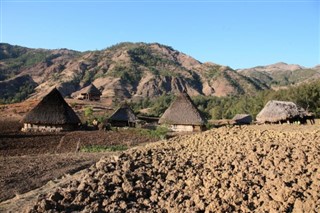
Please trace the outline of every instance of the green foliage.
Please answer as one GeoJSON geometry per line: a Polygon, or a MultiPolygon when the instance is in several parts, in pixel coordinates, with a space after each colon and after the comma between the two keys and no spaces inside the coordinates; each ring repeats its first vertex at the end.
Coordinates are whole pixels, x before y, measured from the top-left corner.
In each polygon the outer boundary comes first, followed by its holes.
{"type": "Polygon", "coordinates": [[[84,110],[85,117],[90,118],[92,116],[93,112],[93,111],[92,107],[86,107],[84,110]]]}
{"type": "Polygon", "coordinates": [[[137,101],[130,104],[132,109],[136,112],[137,112],[141,109],[149,108],[152,104],[152,100],[151,102],[150,98],[146,97],[147,98],[140,99],[137,101]]]}
{"type": "Polygon", "coordinates": [[[104,114],[104,115],[95,116],[95,118],[99,123],[103,123],[108,117],[108,114],[104,114]]]}
{"type": "Polygon", "coordinates": [[[70,102],[70,106],[73,108],[78,105],[77,104],[76,102],[72,102],[71,104],[70,102]]]}
{"type": "Polygon", "coordinates": [[[312,69],[299,69],[301,70],[296,70],[292,71],[288,70],[283,70],[278,72],[274,72],[270,73],[262,71],[258,71],[246,73],[247,76],[251,77],[254,81],[259,82],[265,84],[269,86],[283,86],[294,85],[304,81],[308,79],[312,79],[313,77],[319,73],[319,71],[312,69]]]}
{"type": "Polygon", "coordinates": [[[1,92],[1,96],[0,103],[7,104],[20,102],[24,100],[31,94],[35,91],[36,84],[32,82],[27,81],[22,84],[23,85],[15,86],[17,87],[11,90],[3,90],[5,91],[1,92]]]}
{"type": "Polygon", "coordinates": [[[79,75],[74,74],[73,77],[73,79],[69,82],[75,85],[78,85],[81,81],[81,76],[79,75]]]}
{"type": "Polygon", "coordinates": [[[52,79],[55,81],[59,80],[59,78],[60,74],[58,73],[53,73],[52,75],[52,79]]]}
{"type": "Polygon", "coordinates": [[[23,54],[18,56],[19,57],[5,59],[2,61],[6,64],[6,68],[5,70],[1,70],[6,77],[6,79],[10,78],[16,75],[21,68],[27,68],[32,66],[40,62],[45,62],[47,57],[50,53],[47,51],[36,50],[34,51],[29,51],[23,54]]]}
{"type": "Polygon", "coordinates": [[[100,145],[88,145],[90,146],[86,146],[80,149],[81,152],[110,152],[123,151],[128,149],[128,147],[124,145],[112,145],[108,146],[100,145]]]}
{"type": "Polygon", "coordinates": [[[304,70],[287,71],[277,72],[272,75],[273,77],[273,84],[279,86],[293,85],[306,79],[312,78],[317,72],[316,70],[306,69],[302,69],[304,70]]]}
{"type": "Polygon", "coordinates": [[[118,63],[120,64],[116,64],[113,69],[108,72],[107,75],[120,78],[124,81],[133,85],[138,83],[142,77],[142,72],[135,66],[129,66],[125,65],[118,63]]]}
{"type": "Polygon", "coordinates": [[[205,73],[205,77],[210,79],[213,78],[217,77],[221,72],[219,70],[220,66],[218,65],[213,65],[211,69],[206,72],[205,73]]]}
{"type": "MultiPolygon", "coordinates": [[[[268,90],[258,92],[254,95],[226,96],[228,97],[216,97],[196,96],[192,97],[193,102],[207,119],[231,119],[237,114],[244,114],[242,113],[250,114],[255,118],[269,100],[292,101],[305,109],[315,113],[317,117],[320,117],[320,80],[315,82],[301,85],[297,87],[290,87],[286,89],[276,91],[268,90]]],[[[134,109],[136,112],[144,108],[151,108],[149,115],[156,116],[161,116],[174,99],[174,95],[163,95],[155,99],[140,100],[139,102],[133,103],[134,109]]]]}
{"type": "Polygon", "coordinates": [[[88,69],[85,73],[83,79],[81,80],[85,83],[91,82],[94,77],[95,73],[91,71],[88,71],[88,69]]]}
{"type": "Polygon", "coordinates": [[[175,97],[173,94],[164,94],[156,98],[151,99],[149,98],[142,99],[138,101],[131,103],[131,106],[135,112],[137,112],[141,109],[148,108],[150,108],[149,113],[148,115],[151,116],[157,116],[155,117],[161,116],[164,112],[169,106],[175,97]]]}
{"type": "Polygon", "coordinates": [[[98,78],[102,78],[106,76],[106,74],[104,73],[99,72],[97,73],[93,76],[92,80],[94,80],[98,78]]]}
{"type": "MultiPolygon", "coordinates": [[[[305,84],[297,87],[289,87],[291,88],[276,91],[270,90],[259,92],[255,96],[243,95],[236,97],[220,97],[222,98],[212,97],[209,98],[205,97],[198,97],[204,100],[204,102],[209,102],[204,106],[204,111],[210,114],[209,118],[214,119],[221,119],[225,118],[230,119],[235,115],[241,113],[246,113],[250,114],[254,117],[258,114],[269,100],[291,101],[306,109],[310,111],[315,112],[318,117],[320,116],[320,81],[309,84],[305,84]]],[[[201,104],[196,102],[197,105],[201,104]]]]}
{"type": "Polygon", "coordinates": [[[169,131],[168,128],[167,128],[163,126],[159,126],[155,129],[157,130],[143,129],[136,129],[136,131],[138,131],[141,135],[154,138],[159,139],[165,139],[168,132],[169,131]]]}
{"type": "Polygon", "coordinates": [[[164,112],[169,106],[173,100],[175,98],[173,94],[163,94],[153,102],[150,112],[151,112],[151,115],[156,116],[161,116],[164,112]]]}
{"type": "Polygon", "coordinates": [[[229,73],[225,72],[223,72],[223,74],[225,78],[226,79],[227,79],[230,84],[237,90],[239,94],[244,94],[245,92],[239,83],[240,82],[238,82],[233,78],[231,77],[229,73]]]}
{"type": "MultiPolygon", "coordinates": [[[[1,60],[4,65],[0,70],[0,80],[5,80],[13,77],[20,73],[22,69],[28,68],[34,66],[39,63],[46,63],[48,67],[52,64],[52,60],[56,58],[61,56],[61,54],[53,54],[52,50],[37,49],[33,49],[7,44],[2,43],[0,46],[0,50],[1,60]]],[[[74,56],[79,56],[83,53],[71,51],[74,56]]]]}
{"type": "MultiPolygon", "coordinates": [[[[176,76],[178,75],[174,72],[170,72],[167,67],[169,65],[177,66],[178,65],[174,60],[170,60],[163,56],[158,53],[154,52],[150,47],[145,44],[141,44],[143,45],[135,46],[133,47],[128,50],[128,54],[129,54],[133,62],[136,66],[140,66],[142,65],[149,68],[154,75],[169,76],[176,76]]],[[[170,50],[170,47],[166,47],[169,48],[170,50]]]]}

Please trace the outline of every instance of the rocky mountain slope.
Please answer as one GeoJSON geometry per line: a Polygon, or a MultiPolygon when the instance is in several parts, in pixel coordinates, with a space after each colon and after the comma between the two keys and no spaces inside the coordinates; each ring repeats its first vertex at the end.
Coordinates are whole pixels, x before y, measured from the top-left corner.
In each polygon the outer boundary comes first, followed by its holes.
{"type": "MultiPolygon", "coordinates": [[[[166,93],[175,92],[186,89],[190,95],[198,95],[219,96],[234,95],[246,93],[251,93],[268,88],[267,86],[240,74],[231,68],[211,63],[202,63],[191,57],[175,50],[170,47],[155,43],[151,44],[139,43],[122,43],[100,51],[90,51],[81,53],[65,49],[54,50],[34,49],[27,48],[5,44],[0,44],[0,52],[1,56],[0,67],[0,77],[2,88],[7,87],[5,83],[23,75],[30,76],[32,80],[35,84],[32,84],[35,89],[34,97],[40,96],[48,92],[52,87],[56,87],[66,96],[76,96],[76,92],[87,85],[92,82],[99,88],[103,88],[103,97],[132,98],[154,97],[166,93]]],[[[6,97],[2,96],[0,98],[4,99],[6,97]]]]}
{"type": "Polygon", "coordinates": [[[22,76],[29,80],[20,85],[15,85],[15,90],[9,90],[4,94],[0,94],[0,100],[7,102],[24,100],[26,94],[20,95],[22,89],[28,87],[32,97],[36,98],[45,94],[54,87],[58,88],[63,95],[75,97],[78,91],[91,83],[102,89],[103,97],[107,98],[130,99],[150,97],[155,97],[167,93],[173,93],[186,89],[190,95],[223,96],[245,94],[253,94],[261,90],[268,89],[272,84],[274,77],[269,75],[269,72],[259,70],[252,72],[248,70],[236,71],[227,66],[223,66],[212,63],[202,63],[197,60],[170,47],[156,43],[121,43],[99,51],[79,52],[65,49],[51,50],[26,48],[2,43],[0,47],[0,91],[8,87],[9,83],[22,76]]]}
{"type": "Polygon", "coordinates": [[[271,87],[281,86],[285,86],[297,84],[307,82],[318,79],[320,78],[320,65],[313,68],[306,68],[299,65],[293,64],[288,64],[281,62],[265,66],[260,66],[248,69],[236,70],[241,74],[254,79],[257,81],[267,85],[271,87]]]}

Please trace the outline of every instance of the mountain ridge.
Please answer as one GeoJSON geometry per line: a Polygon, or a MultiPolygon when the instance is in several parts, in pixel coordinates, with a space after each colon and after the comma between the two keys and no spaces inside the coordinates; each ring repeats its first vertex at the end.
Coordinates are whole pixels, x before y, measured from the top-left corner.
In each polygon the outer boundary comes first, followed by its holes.
{"type": "MultiPolygon", "coordinates": [[[[221,96],[248,94],[254,94],[258,91],[269,89],[272,85],[270,80],[265,80],[252,75],[253,71],[248,70],[234,70],[230,67],[208,62],[203,63],[190,56],[176,50],[171,47],[157,43],[138,43],[124,42],[101,50],[80,52],[66,49],[49,50],[28,48],[0,43],[0,83],[5,87],[3,82],[25,75],[29,75],[34,83],[33,98],[37,98],[45,94],[53,87],[57,87],[64,96],[76,97],[78,91],[91,83],[103,88],[102,96],[106,98],[128,99],[151,98],[168,93],[174,93],[186,89],[190,95],[221,96]]],[[[272,79],[274,78],[264,70],[254,71],[260,74],[272,79]]]]}

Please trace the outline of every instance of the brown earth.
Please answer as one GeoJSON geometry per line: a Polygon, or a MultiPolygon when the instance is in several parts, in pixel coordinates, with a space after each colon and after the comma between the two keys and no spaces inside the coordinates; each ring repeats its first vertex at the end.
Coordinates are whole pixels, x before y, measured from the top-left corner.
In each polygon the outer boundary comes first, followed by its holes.
{"type": "Polygon", "coordinates": [[[0,202],[12,198],[17,195],[24,193],[42,186],[51,180],[60,178],[66,174],[72,174],[82,169],[87,168],[99,160],[102,155],[114,155],[114,153],[107,152],[103,153],[84,153],[80,152],[76,153],[77,144],[80,148],[91,145],[114,145],[123,144],[129,147],[156,140],[156,139],[145,136],[134,130],[123,130],[106,132],[98,131],[82,131],[59,133],[24,133],[20,132],[21,124],[15,120],[6,119],[0,121],[0,154],[1,158],[0,167],[0,202]]]}
{"type": "Polygon", "coordinates": [[[72,211],[95,212],[253,212],[320,212],[320,178],[319,174],[320,164],[320,132],[319,125],[311,126],[285,125],[263,126],[233,127],[224,127],[193,135],[181,136],[151,144],[143,147],[127,151],[117,157],[110,157],[106,156],[79,176],[74,178],[69,184],[46,193],[38,198],[36,203],[26,203],[25,212],[68,212],[72,211]]]}
{"type": "Polygon", "coordinates": [[[89,167],[101,158],[103,154],[83,153],[69,153],[68,155],[64,154],[44,154],[6,157],[1,157],[0,172],[0,186],[1,190],[0,197],[0,201],[6,200],[40,187],[49,181],[61,177],[66,174],[72,174],[82,169],[89,167]]]}

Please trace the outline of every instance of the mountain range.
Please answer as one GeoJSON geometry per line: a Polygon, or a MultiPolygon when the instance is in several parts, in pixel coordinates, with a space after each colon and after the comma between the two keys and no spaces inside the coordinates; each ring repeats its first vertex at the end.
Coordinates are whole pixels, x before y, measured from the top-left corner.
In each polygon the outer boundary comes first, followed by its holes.
{"type": "Polygon", "coordinates": [[[0,48],[0,99],[4,102],[17,102],[29,97],[36,98],[41,97],[55,86],[65,96],[75,97],[78,91],[92,83],[102,90],[102,97],[106,98],[129,99],[150,98],[169,93],[174,93],[178,91],[187,90],[190,95],[221,96],[248,94],[254,94],[259,91],[307,82],[320,78],[320,66],[312,68],[307,68],[297,65],[291,65],[284,63],[277,63],[272,65],[255,67],[247,69],[235,70],[229,67],[209,62],[203,63],[168,46],[156,43],[131,43],[127,42],[118,44],[102,50],[81,52],[65,49],[50,50],[46,49],[36,49],[1,43],[0,48]]]}

